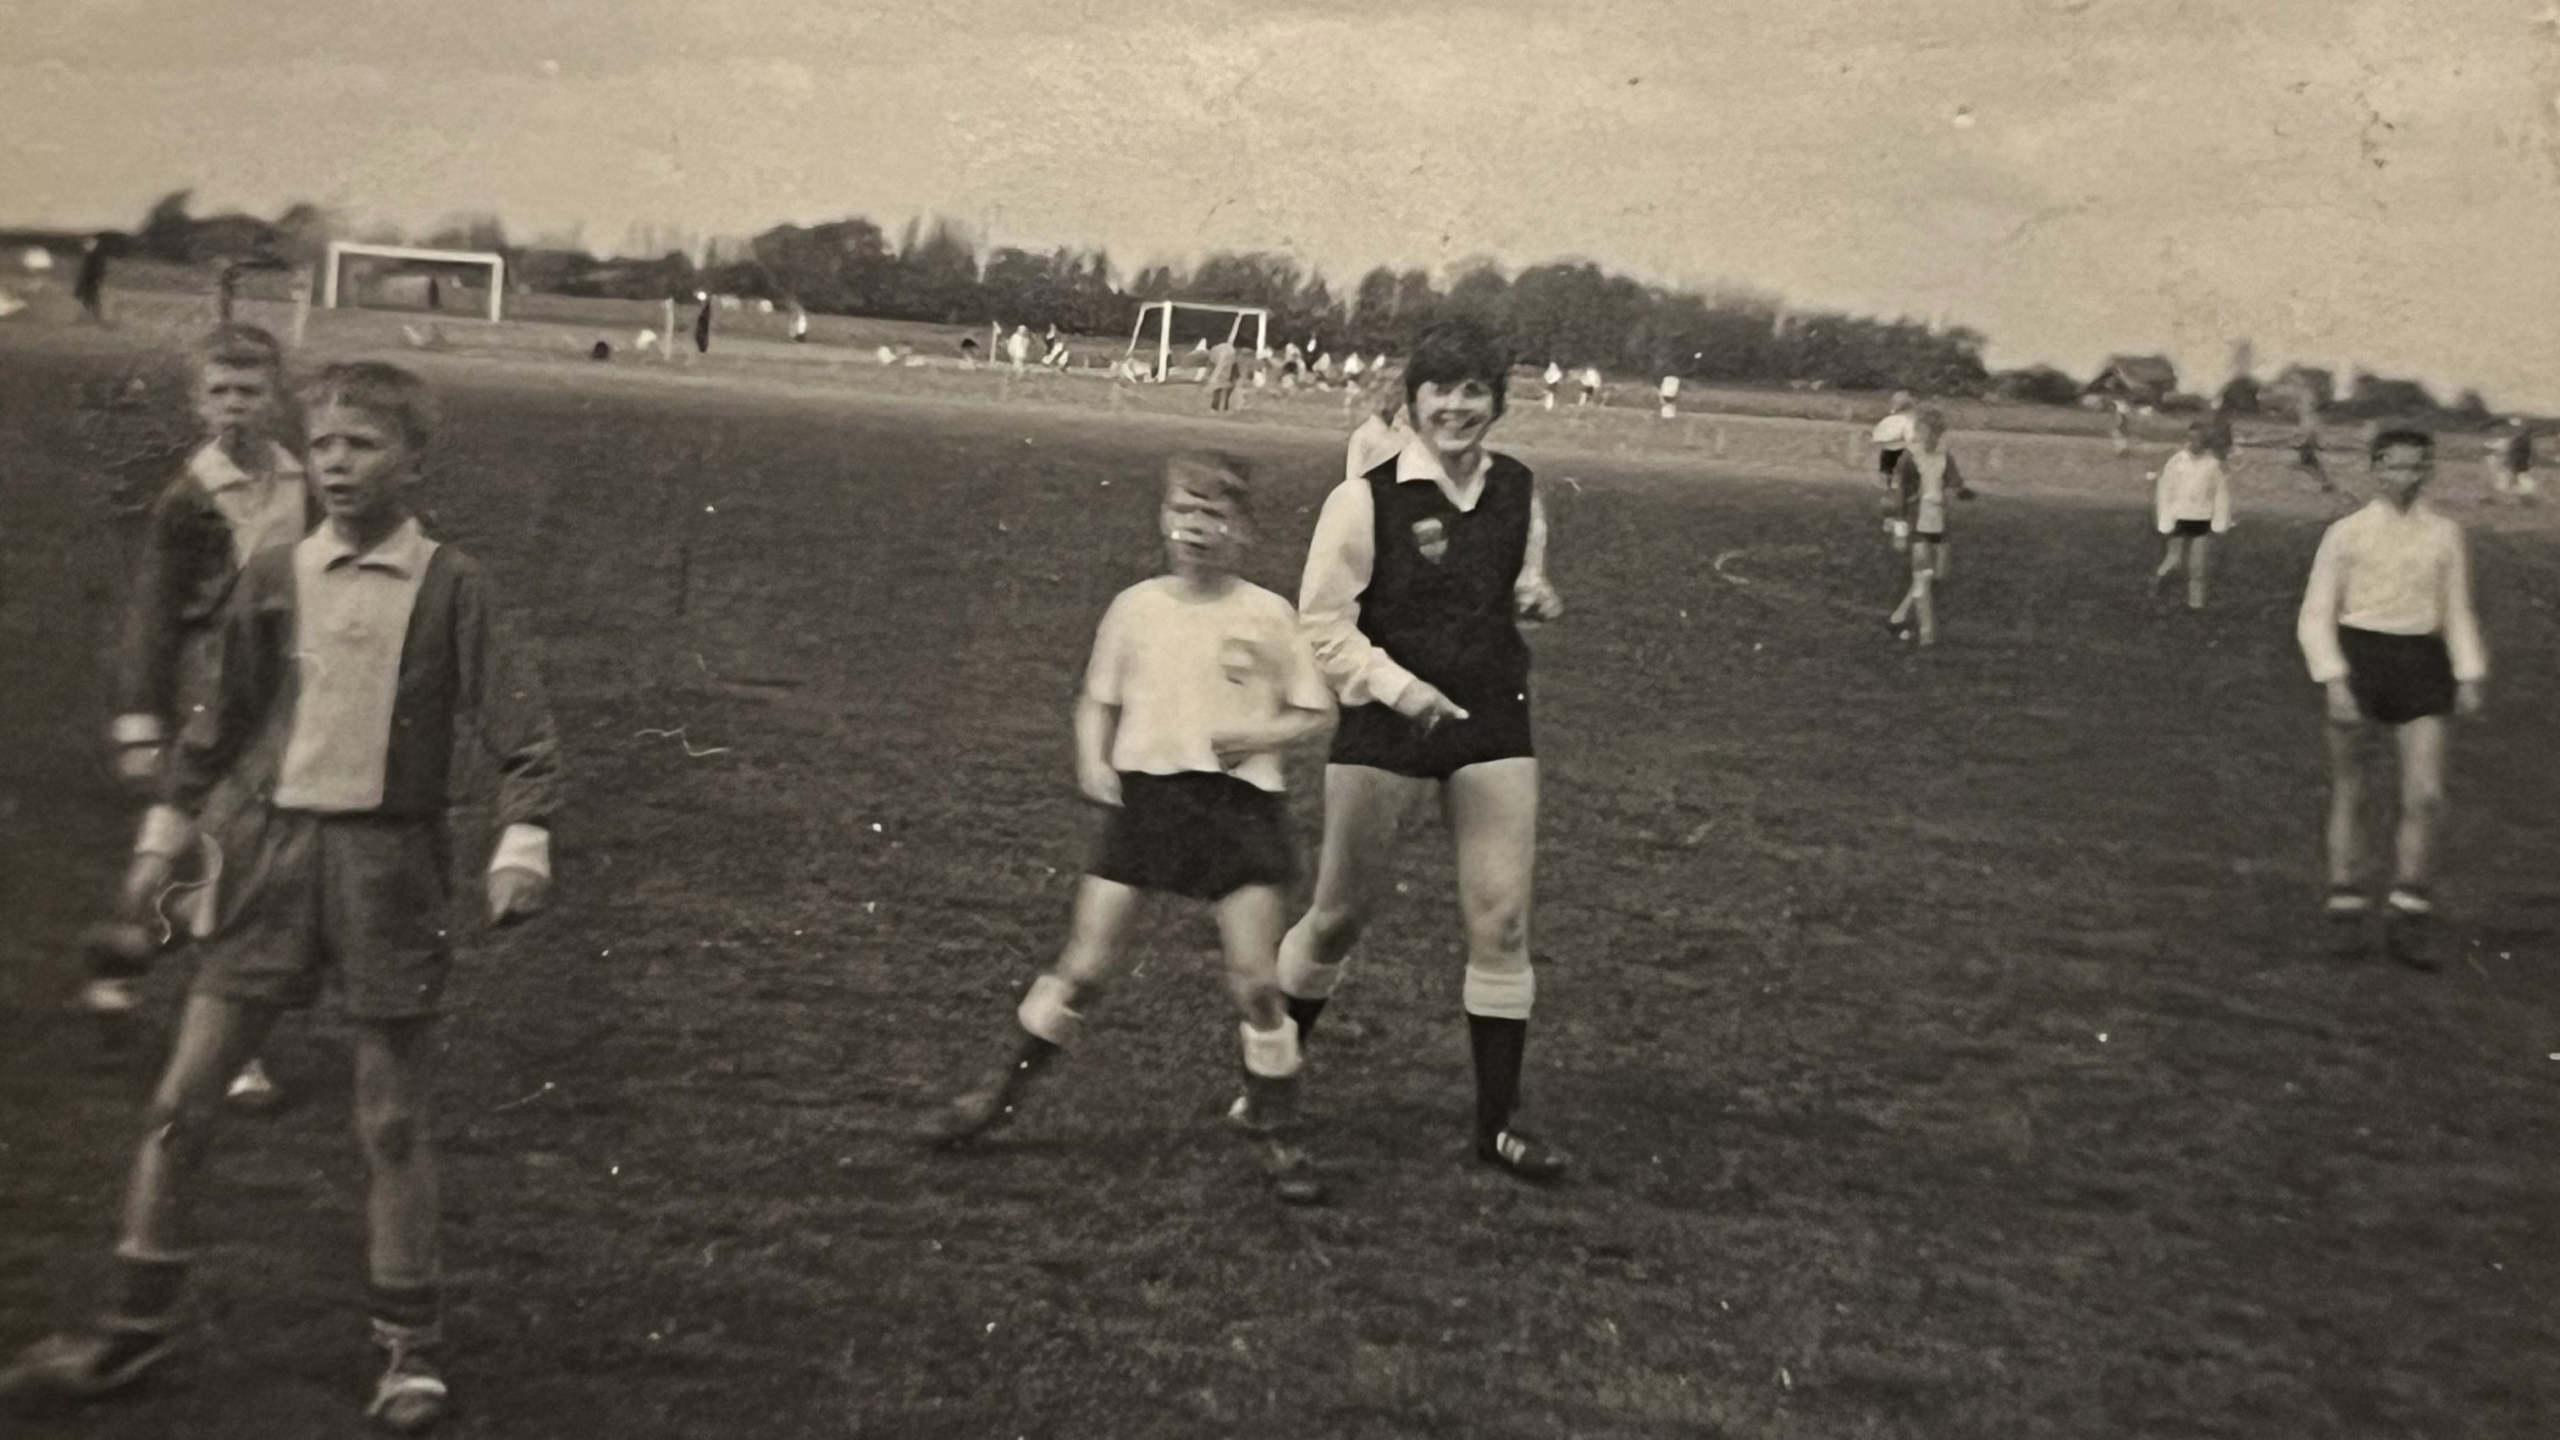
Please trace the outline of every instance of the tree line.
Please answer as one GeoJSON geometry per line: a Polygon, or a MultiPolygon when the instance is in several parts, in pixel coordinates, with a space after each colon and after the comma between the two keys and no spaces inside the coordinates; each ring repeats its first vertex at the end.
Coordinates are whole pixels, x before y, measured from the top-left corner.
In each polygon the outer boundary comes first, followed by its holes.
{"type": "MultiPolygon", "coordinates": [[[[496,216],[463,214],[412,237],[376,227],[347,238],[501,253],[516,284],[540,292],[656,301],[708,291],[840,314],[973,326],[999,322],[1089,334],[1127,333],[1144,302],[1169,299],[1261,306],[1272,312],[1271,340],[1340,353],[1398,352],[1419,328],[1444,317],[1469,317],[1494,329],[1521,363],[1725,383],[1993,397],[2025,403],[2071,404],[2093,393],[2115,393],[2164,408],[2291,412],[2306,398],[2317,412],[2435,414],[2454,424],[2488,416],[2476,392],[2444,407],[2420,384],[2357,371],[2342,388],[2327,371],[2296,364],[2262,385],[2247,368],[2209,397],[2184,391],[2165,357],[2117,356],[2086,383],[2048,365],[1993,373],[1982,360],[1985,336],[1969,328],[1790,307],[1780,297],[1740,286],[1699,289],[1648,284],[1585,260],[1551,261],[1511,270],[1483,258],[1457,265],[1444,281],[1422,268],[1372,267],[1345,291],[1321,271],[1279,252],[1216,252],[1191,265],[1149,264],[1124,279],[1105,250],[984,246],[966,226],[946,218],[909,220],[894,236],[866,217],[774,226],[752,237],[639,256],[597,256],[573,243],[515,244],[496,216]]],[[[238,214],[191,217],[187,191],[157,201],[125,245],[169,262],[315,263],[345,226],[321,207],[295,203],[271,221],[238,214]]]]}

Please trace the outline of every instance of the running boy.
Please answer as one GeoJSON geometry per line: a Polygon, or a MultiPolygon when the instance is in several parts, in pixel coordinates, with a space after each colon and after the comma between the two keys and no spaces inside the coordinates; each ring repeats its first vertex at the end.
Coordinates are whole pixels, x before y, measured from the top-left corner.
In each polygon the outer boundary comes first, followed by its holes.
{"type": "Polygon", "coordinates": [[[227,826],[225,892],[166,1070],[148,1107],[117,1246],[121,1290],[100,1322],[34,1345],[0,1376],[0,1396],[91,1397],[129,1388],[173,1349],[192,1240],[187,1224],[221,1087],[282,1009],[309,1005],[326,970],[336,970],[355,1041],[354,1115],[371,1176],[368,1312],[385,1361],[367,1415],[404,1433],[433,1424],[449,1403],[434,1357],[439,1335],[436,1166],[426,1103],[436,1015],[449,970],[448,766],[458,726],[467,726],[498,766],[497,818],[506,828],[487,873],[489,915],[501,925],[540,909],[549,881],[549,820],[558,799],[557,743],[533,679],[501,637],[490,582],[476,562],[424,535],[410,509],[431,427],[423,383],[398,367],[362,361],[328,367],[307,393],[309,449],[327,521],[307,538],[251,559],[227,605],[220,693],[209,724],[184,731],[136,848],[162,876],[205,820],[208,792],[262,764],[272,778],[227,826]]]}
{"type": "Polygon", "coordinates": [[[2377,726],[2391,733],[2401,771],[2393,885],[2388,893],[2393,955],[2419,969],[2436,968],[2410,927],[2433,912],[2428,886],[2432,845],[2445,809],[2446,715],[2477,712],[2488,660],[2472,602],[2466,546],[2461,527],[2420,499],[2434,469],[2433,437],[2410,429],[2379,433],[2368,451],[2378,498],[2328,527],[2317,552],[2298,619],[2298,639],[2313,681],[2326,687],[2332,798],[2326,831],[2329,887],[2327,914],[2341,921],[2357,921],[2372,908],[2362,885],[2358,816],[2364,784],[2360,742],[2377,726]]]}
{"type": "Polygon", "coordinates": [[[1279,981],[1301,1038],[1312,1028],[1391,881],[1400,821],[1421,799],[1438,796],[1454,839],[1467,958],[1462,997],[1476,1070],[1475,1151],[1480,1160],[1528,1180],[1554,1179],[1568,1162],[1515,1124],[1534,985],[1528,932],[1540,777],[1530,727],[1530,654],[1518,624],[1557,618],[1563,606],[1544,575],[1545,519],[1530,470],[1484,445],[1504,410],[1510,357],[1486,330],[1462,320],[1426,332],[1407,362],[1403,378],[1409,430],[1401,450],[1335,488],[1323,506],[1309,551],[1299,603],[1301,621],[1343,710],[1326,771],[1323,849],[1311,907],[1281,943],[1279,981]]]}
{"type": "MultiPolygon", "coordinates": [[[[1242,462],[1214,453],[1191,453],[1168,463],[1160,515],[1170,573],[1136,584],[1113,600],[1097,633],[1074,723],[1078,788],[1110,814],[1077,895],[1069,938],[1056,964],[1025,994],[999,1064],[930,1120],[926,1137],[943,1145],[973,1138],[1009,1120],[1029,1084],[1062,1050],[1121,962],[1125,934],[1144,892],[1170,893],[1214,905],[1226,955],[1228,985],[1239,1009],[1247,1104],[1236,1118],[1252,1130],[1273,1134],[1294,1117],[1300,1065],[1297,1026],[1283,1008],[1275,977],[1277,948],[1295,863],[1287,828],[1282,751],[1328,726],[1334,705],[1288,602],[1235,574],[1253,530],[1251,478],[1242,462]]],[[[1303,1203],[1322,1198],[1300,1155],[1282,1147],[1272,1172],[1281,1199],[1303,1203]]]]}
{"type": "Polygon", "coordinates": [[[1934,645],[1936,638],[1934,587],[1948,576],[1949,554],[1946,496],[1969,501],[1973,496],[1952,453],[1945,447],[1946,417],[1937,408],[1922,408],[1914,418],[1912,441],[1897,464],[1893,482],[1909,537],[1911,585],[1885,624],[1900,638],[1910,638],[1910,623],[1916,618],[1920,645],[1934,645]]]}
{"type": "MultiPolygon", "coordinates": [[[[194,409],[207,438],[153,507],[128,608],[115,681],[116,715],[110,730],[119,778],[142,795],[155,793],[169,745],[188,724],[200,723],[215,701],[222,608],[244,564],[260,550],[299,541],[317,519],[300,461],[278,439],[285,418],[282,346],[269,332],[250,325],[223,325],[194,347],[194,409]]],[[[185,856],[187,916],[174,922],[163,917],[161,889],[140,867],[129,872],[109,919],[91,926],[82,937],[91,976],[80,1000],[114,1046],[124,1043],[136,1005],[135,982],[162,948],[201,933],[220,866],[219,850],[206,837],[185,856]]],[[[229,1095],[246,1106],[274,1099],[274,1086],[253,1057],[232,1081],[229,1095]]],[[[239,796],[227,788],[211,801],[217,818],[236,806],[239,796]]]]}
{"type": "Polygon", "coordinates": [[[2187,607],[2195,611],[2204,608],[2207,598],[2210,540],[2232,528],[2229,476],[2222,460],[2214,451],[2214,431],[2206,421],[2190,423],[2184,448],[2164,461],[2155,485],[2155,524],[2163,540],[2163,554],[2150,582],[2155,595],[2184,563],[2187,575],[2187,607]]]}

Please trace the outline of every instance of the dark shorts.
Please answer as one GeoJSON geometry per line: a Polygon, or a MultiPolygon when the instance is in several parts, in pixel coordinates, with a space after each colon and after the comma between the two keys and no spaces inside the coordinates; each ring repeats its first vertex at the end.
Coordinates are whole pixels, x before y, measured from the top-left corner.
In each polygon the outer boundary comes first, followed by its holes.
{"type": "Polygon", "coordinates": [[[1134,888],[1214,902],[1251,885],[1287,888],[1296,877],[1295,855],[1288,832],[1285,798],[1231,775],[1200,772],[1165,775],[1123,772],[1120,777],[1122,804],[1110,812],[1085,873],[1134,888]]]}
{"type": "Polygon", "coordinates": [[[2213,533],[2211,521],[2206,520],[2182,519],[2174,522],[2169,535],[2173,538],[2209,538],[2213,533]]]}
{"type": "Polygon", "coordinates": [[[1464,721],[1445,722],[1428,730],[1384,705],[1371,703],[1341,712],[1328,758],[1330,764],[1363,766],[1413,778],[1443,780],[1467,766],[1499,760],[1534,757],[1529,700],[1524,692],[1499,703],[1461,703],[1470,713],[1464,721]]]}
{"type": "Polygon", "coordinates": [[[226,829],[220,912],[213,933],[200,942],[196,993],[284,1008],[304,1008],[317,999],[325,975],[336,972],[350,1018],[380,1022],[436,1015],[451,965],[449,846],[441,822],[259,809],[240,815],[226,829]]]}
{"type": "Polygon", "coordinates": [[[2376,723],[2393,726],[2453,711],[2457,686],[2448,649],[2440,634],[2412,635],[2387,634],[2340,626],[2339,643],[2349,666],[2348,684],[2362,714],[2376,723]]]}
{"type": "Polygon", "coordinates": [[[1878,471],[1883,476],[1889,478],[1894,474],[1905,452],[1903,448],[1887,448],[1878,453],[1878,471]]]}
{"type": "Polygon", "coordinates": [[[1945,531],[1915,531],[1910,538],[1913,544],[1943,544],[1947,537],[1945,531]]]}

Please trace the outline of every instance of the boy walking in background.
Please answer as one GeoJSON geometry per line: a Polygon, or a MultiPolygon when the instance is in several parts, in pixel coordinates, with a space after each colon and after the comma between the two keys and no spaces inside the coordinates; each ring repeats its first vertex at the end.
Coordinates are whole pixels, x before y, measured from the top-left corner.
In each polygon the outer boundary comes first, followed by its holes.
{"type": "Polygon", "coordinates": [[[532,676],[504,641],[489,580],[476,562],[424,535],[410,507],[432,426],[423,383],[398,367],[364,361],[327,368],[307,394],[310,458],[327,520],[310,537],[252,558],[227,604],[220,690],[209,725],[184,731],[136,847],[146,877],[164,877],[209,815],[208,794],[247,775],[272,776],[225,826],[225,890],[165,1072],[147,1109],[116,1248],[122,1283],[100,1321],[36,1344],[0,1375],[0,1398],[89,1398],[130,1388],[173,1350],[193,1240],[188,1224],[221,1087],[283,1009],[307,1006],[333,970],[355,1035],[354,1115],[370,1173],[368,1317],[384,1362],[366,1414],[401,1433],[427,1428],[446,1412],[449,1394],[439,1369],[438,1176],[426,1101],[437,1014],[450,968],[448,770],[458,727],[467,726],[498,766],[501,838],[487,872],[489,915],[501,925],[539,910],[549,885],[549,822],[559,796],[557,741],[532,676]]]}
{"type": "Polygon", "coordinates": [[[2312,679],[2325,688],[2332,795],[2326,833],[2329,889],[2326,910],[2331,919],[2353,923],[2368,915],[2358,820],[2364,789],[2363,743],[2375,730],[2390,734],[2400,767],[2400,801],[2392,884],[2387,896],[2391,954],[2418,969],[2437,968],[2418,938],[2419,923],[2434,914],[2429,882],[2433,847],[2445,810],[2446,716],[2478,711],[2488,660],[2472,601],[2466,541],[2459,525],[2420,499],[2434,469],[2434,439],[2423,431],[2393,430],[2377,435],[2368,452],[2378,497],[2328,528],[2317,551],[2298,618],[2297,637],[2312,679]]]}
{"type": "MultiPolygon", "coordinates": [[[[115,680],[116,715],[110,731],[119,778],[139,794],[152,795],[161,783],[169,748],[187,727],[204,724],[216,699],[222,609],[243,567],[258,551],[299,541],[317,518],[301,462],[279,439],[285,416],[282,346],[271,334],[252,325],[223,325],[199,340],[193,355],[195,412],[207,438],[151,509],[125,622],[115,680]]],[[[170,898],[178,917],[163,914],[164,888],[138,867],[126,876],[109,919],[90,926],[82,937],[90,975],[80,1006],[98,1021],[112,1049],[129,1038],[137,981],[162,949],[203,933],[222,868],[220,850],[206,835],[181,859],[185,886],[170,898]]],[[[271,1103],[277,1092],[253,1056],[232,1080],[229,1096],[249,1108],[271,1103]]],[[[241,801],[237,787],[226,787],[207,802],[218,821],[241,801]]]]}
{"type": "Polygon", "coordinates": [[[2163,554],[2150,583],[2156,595],[2183,563],[2187,572],[2187,608],[2200,611],[2206,603],[2211,539],[2230,530],[2232,521],[2229,478],[2223,460],[2213,450],[2214,434],[2207,422],[2190,424],[2184,448],[2165,461],[2157,476],[2155,488],[2155,524],[2163,540],[2163,554]]]}

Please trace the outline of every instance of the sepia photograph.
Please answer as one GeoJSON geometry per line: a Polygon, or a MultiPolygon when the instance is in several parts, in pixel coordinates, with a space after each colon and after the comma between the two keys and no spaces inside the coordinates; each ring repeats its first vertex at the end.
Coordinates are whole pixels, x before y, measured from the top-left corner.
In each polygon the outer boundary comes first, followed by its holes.
{"type": "Polygon", "coordinates": [[[0,1434],[15,1440],[309,1440],[364,1434],[586,1440],[2549,1440],[2560,1423],[2560,14],[2553,0],[556,0],[13,0],[0,4],[0,1434]]]}

